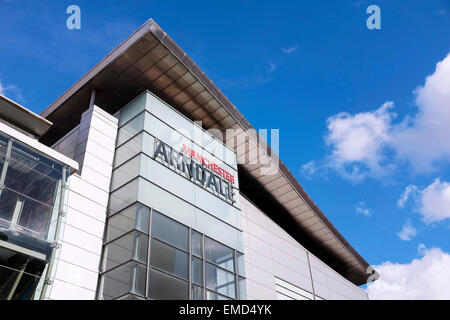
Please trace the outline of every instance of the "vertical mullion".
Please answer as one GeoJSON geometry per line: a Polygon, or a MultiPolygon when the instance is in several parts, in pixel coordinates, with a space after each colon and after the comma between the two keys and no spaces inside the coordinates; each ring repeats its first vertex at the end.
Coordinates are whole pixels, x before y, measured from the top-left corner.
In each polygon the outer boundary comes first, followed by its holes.
{"type": "Polygon", "coordinates": [[[149,299],[150,297],[149,292],[150,272],[150,256],[151,252],[152,230],[152,224],[153,212],[153,208],[150,208],[149,226],[148,233],[149,237],[148,246],[148,252],[147,265],[146,284],[146,298],[149,299]]]}
{"type": "Polygon", "coordinates": [[[189,253],[189,263],[188,267],[189,273],[188,277],[189,287],[188,299],[191,300],[192,300],[192,290],[193,286],[192,281],[192,229],[193,228],[189,227],[189,247],[188,245],[189,253]]]}
{"type": "Polygon", "coordinates": [[[236,298],[237,300],[241,300],[240,297],[239,278],[239,274],[237,256],[237,251],[238,250],[234,249],[234,256],[235,280],[235,290],[236,298]]]}
{"type": "Polygon", "coordinates": [[[206,272],[205,253],[205,237],[203,233],[202,236],[202,267],[203,285],[203,292],[204,294],[203,299],[206,300],[206,272]]]}
{"type": "Polygon", "coordinates": [[[25,200],[24,197],[20,196],[18,196],[16,200],[16,202],[15,207],[13,212],[13,216],[10,223],[14,226],[17,226],[23,209],[25,200]]]}
{"type": "Polygon", "coordinates": [[[6,175],[10,159],[12,147],[12,141],[11,137],[8,141],[7,145],[7,149],[5,155],[4,163],[0,177],[0,195],[2,193],[6,177],[6,175]]]}
{"type": "Polygon", "coordinates": [[[17,275],[13,285],[6,299],[7,300],[11,300],[16,290],[18,285],[22,278],[26,268],[29,262],[29,259],[27,259],[25,263],[23,265],[21,269],[17,275]]]}

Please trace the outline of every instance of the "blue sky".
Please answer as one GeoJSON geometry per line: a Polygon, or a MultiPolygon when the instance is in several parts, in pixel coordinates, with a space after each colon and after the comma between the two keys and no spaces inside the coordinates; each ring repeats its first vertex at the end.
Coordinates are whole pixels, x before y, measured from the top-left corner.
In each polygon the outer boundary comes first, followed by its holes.
{"type": "Polygon", "coordinates": [[[446,124],[450,122],[450,57],[445,60],[450,51],[450,0],[375,1],[353,0],[331,1],[125,1],[36,1],[0,0],[0,91],[38,113],[46,107],[116,46],[149,18],[153,18],[193,59],[230,99],[255,128],[280,129],[280,156],[310,195],[341,232],[369,263],[380,266],[386,273],[385,281],[368,290],[372,296],[404,297],[407,292],[427,291],[432,299],[449,293],[450,282],[425,279],[411,281],[411,286],[395,283],[400,276],[426,277],[432,269],[450,267],[450,160],[450,146],[446,124]],[[66,9],[71,3],[81,7],[81,30],[68,30],[66,9]],[[381,8],[381,30],[368,30],[366,8],[373,3],[381,8]],[[402,207],[397,202],[409,185],[410,194],[402,207]],[[398,235],[405,226],[408,232],[398,235]]]}

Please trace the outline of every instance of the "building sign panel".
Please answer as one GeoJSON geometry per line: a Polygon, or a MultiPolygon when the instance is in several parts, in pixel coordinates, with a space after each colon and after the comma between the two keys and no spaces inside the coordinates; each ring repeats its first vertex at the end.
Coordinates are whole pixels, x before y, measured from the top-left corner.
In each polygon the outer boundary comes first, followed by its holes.
{"type": "Polygon", "coordinates": [[[231,204],[236,203],[235,194],[236,196],[235,178],[232,174],[194,150],[184,145],[181,151],[176,151],[170,146],[159,139],[155,139],[155,150],[153,158],[164,162],[171,170],[176,172],[207,191],[224,200],[231,204]]]}

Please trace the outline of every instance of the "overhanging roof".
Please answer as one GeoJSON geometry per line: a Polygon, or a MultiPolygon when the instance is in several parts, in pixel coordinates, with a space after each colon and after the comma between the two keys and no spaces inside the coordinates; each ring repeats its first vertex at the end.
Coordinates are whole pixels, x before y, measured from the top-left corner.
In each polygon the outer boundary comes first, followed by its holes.
{"type": "Polygon", "coordinates": [[[0,94],[0,118],[3,119],[26,132],[39,137],[46,133],[48,129],[52,126],[51,122],[27,109],[14,101],[0,94]]]}
{"type": "Polygon", "coordinates": [[[290,216],[315,245],[306,248],[319,258],[324,259],[322,252],[331,252],[339,265],[335,270],[357,285],[365,283],[369,275],[367,271],[369,265],[344,238],[307,194],[289,170],[258,134],[247,133],[252,126],[226,97],[193,61],[187,55],[151,18],[141,27],[102,60],[40,114],[56,124],[40,140],[50,146],[79,123],[82,114],[89,106],[92,90],[96,91],[95,104],[113,114],[146,89],[153,92],[191,119],[201,121],[205,129],[215,128],[223,132],[227,129],[240,129],[244,130],[246,149],[240,145],[234,147],[242,168],[251,180],[263,188],[290,216]],[[257,164],[252,164],[252,151],[258,147],[259,153],[257,164]],[[272,174],[266,174],[268,164],[272,166],[272,174]]]}

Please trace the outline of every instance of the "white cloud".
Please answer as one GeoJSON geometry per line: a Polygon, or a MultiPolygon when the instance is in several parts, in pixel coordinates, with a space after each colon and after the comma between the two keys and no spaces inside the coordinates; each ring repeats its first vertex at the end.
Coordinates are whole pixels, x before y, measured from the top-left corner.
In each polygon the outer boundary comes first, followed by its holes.
{"type": "MultiPolygon", "coordinates": [[[[325,138],[326,144],[332,148],[330,155],[326,157],[327,167],[331,167],[343,177],[356,183],[367,177],[380,179],[393,172],[400,162],[407,161],[416,174],[433,170],[437,161],[450,161],[450,54],[438,63],[437,63],[435,72],[426,78],[425,84],[414,91],[418,113],[413,117],[406,117],[399,123],[393,125],[392,121],[396,115],[391,110],[394,104],[389,101],[385,103],[377,110],[352,114],[342,112],[327,119],[328,132],[325,138]]],[[[407,200],[399,202],[400,207],[407,200]]]]}
{"type": "Polygon", "coordinates": [[[309,161],[309,162],[302,165],[301,168],[301,173],[305,175],[306,177],[310,177],[316,173],[317,169],[316,165],[314,161],[309,161]]]}
{"type": "Polygon", "coordinates": [[[360,202],[359,204],[355,206],[355,209],[356,213],[361,214],[365,216],[369,216],[373,213],[372,212],[371,210],[367,208],[366,204],[364,202],[360,202]]]}
{"type": "Polygon", "coordinates": [[[409,263],[403,264],[386,262],[374,268],[380,273],[380,279],[368,285],[366,290],[370,299],[377,300],[405,299],[412,300],[439,299],[450,299],[450,254],[445,252],[438,248],[426,249],[423,245],[419,245],[418,252],[423,256],[418,259],[414,259],[409,263]]]}
{"type": "Polygon", "coordinates": [[[25,101],[24,100],[20,90],[14,85],[4,85],[0,78],[0,94],[8,97],[8,98],[17,100],[21,102],[25,101]]]}
{"type": "Polygon", "coordinates": [[[436,179],[433,183],[421,191],[419,202],[418,211],[422,215],[425,222],[428,223],[441,221],[450,218],[450,182],[441,182],[440,179],[436,179]]]}
{"type": "Polygon", "coordinates": [[[273,72],[277,69],[277,65],[271,61],[269,61],[269,66],[267,70],[267,73],[271,73],[273,72]]]}
{"type": "Polygon", "coordinates": [[[418,87],[415,91],[416,98],[415,102],[418,107],[418,113],[411,121],[407,121],[396,127],[392,134],[393,147],[400,158],[405,159],[410,162],[416,172],[421,172],[433,170],[433,165],[436,161],[450,159],[450,120],[450,54],[440,62],[437,63],[435,72],[431,75],[427,77],[423,87],[418,87]]]}
{"type": "Polygon", "coordinates": [[[398,233],[397,234],[400,239],[405,241],[409,241],[414,237],[417,235],[417,231],[415,227],[412,225],[410,221],[406,221],[408,222],[403,226],[402,230],[398,233]]]}
{"type": "Polygon", "coordinates": [[[450,182],[442,181],[439,179],[435,179],[433,183],[423,189],[419,189],[417,186],[411,185],[405,188],[405,190],[398,201],[398,206],[403,207],[407,200],[411,197],[414,199],[416,210],[422,217],[424,222],[428,224],[441,221],[450,218],[450,182]]]}
{"type": "Polygon", "coordinates": [[[398,207],[403,208],[408,199],[416,194],[418,190],[417,186],[413,185],[410,185],[405,188],[405,189],[398,201],[397,204],[398,207]]]}
{"type": "Polygon", "coordinates": [[[290,54],[295,52],[297,51],[299,46],[298,45],[297,43],[296,45],[288,47],[285,47],[281,48],[282,52],[286,54],[290,54]]]}
{"type": "Polygon", "coordinates": [[[389,166],[383,166],[382,163],[384,159],[383,152],[385,146],[390,140],[391,119],[396,115],[389,110],[393,107],[393,102],[386,102],[378,110],[352,115],[348,113],[340,113],[327,119],[327,123],[329,132],[325,139],[327,144],[333,148],[331,155],[328,160],[328,165],[334,168],[345,178],[355,181],[361,180],[367,176],[380,177],[385,175],[389,166]]]}

